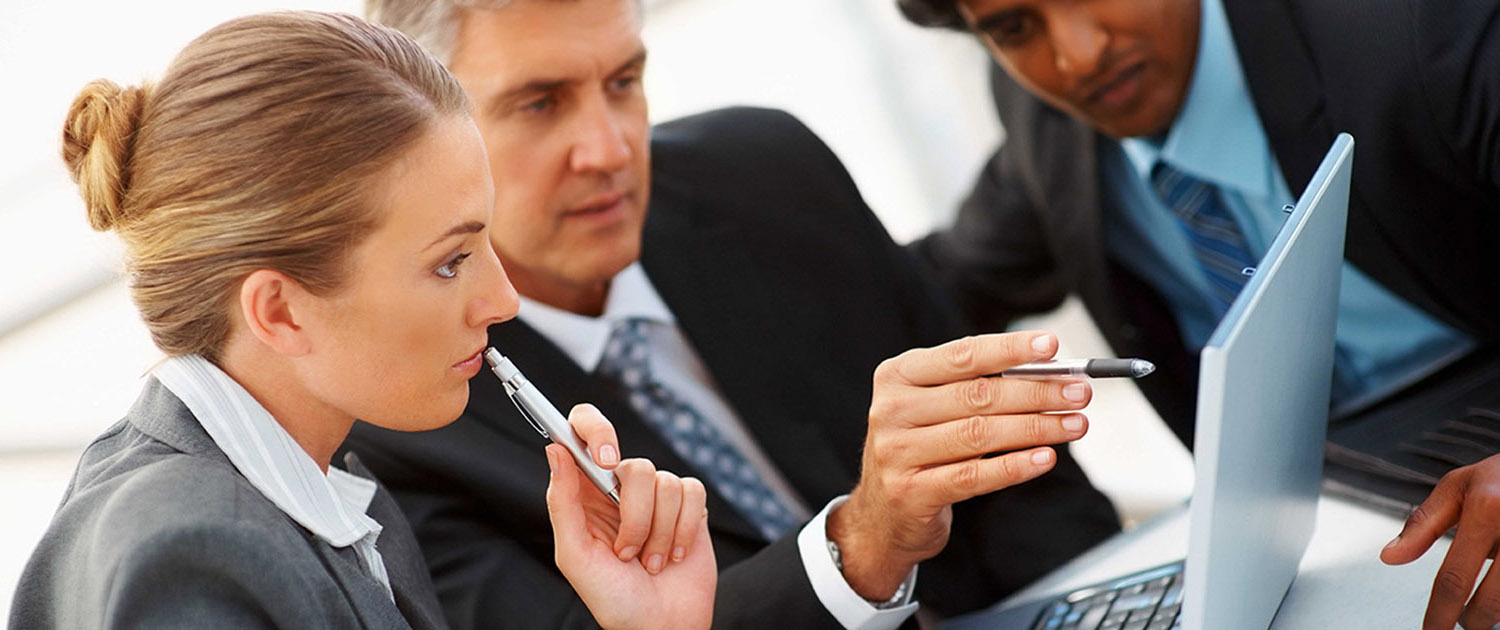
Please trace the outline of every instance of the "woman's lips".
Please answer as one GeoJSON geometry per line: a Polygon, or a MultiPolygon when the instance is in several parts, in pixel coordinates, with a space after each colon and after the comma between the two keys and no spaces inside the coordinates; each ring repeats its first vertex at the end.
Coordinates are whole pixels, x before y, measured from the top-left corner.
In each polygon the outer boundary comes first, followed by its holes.
{"type": "Polygon", "coordinates": [[[469,376],[476,375],[482,363],[482,349],[465,359],[453,365],[452,368],[469,376]]]}

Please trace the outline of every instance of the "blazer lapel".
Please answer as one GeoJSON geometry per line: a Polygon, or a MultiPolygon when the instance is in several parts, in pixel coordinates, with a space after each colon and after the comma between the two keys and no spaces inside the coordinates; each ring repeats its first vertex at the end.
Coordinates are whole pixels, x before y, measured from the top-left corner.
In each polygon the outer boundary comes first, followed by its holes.
{"type": "MultiPolygon", "coordinates": [[[[383,486],[379,486],[366,513],[383,526],[383,530],[377,543],[387,570],[397,608],[408,624],[415,630],[444,629],[446,624],[429,572],[413,533],[394,499],[383,486]]],[[[350,473],[378,483],[378,479],[366,468],[354,453],[347,453],[344,459],[344,468],[350,473]]]]}
{"type": "Polygon", "coordinates": [[[858,470],[847,470],[822,425],[802,420],[807,414],[797,412],[797,401],[816,394],[815,384],[785,383],[783,363],[810,349],[796,346],[784,331],[786,316],[777,302],[766,297],[780,294],[774,282],[745,250],[745,235],[738,226],[711,220],[711,214],[697,211],[693,196],[675,183],[657,182],[653,192],[657,196],[647,220],[642,263],[655,286],[673,312],[728,402],[738,413],[749,433],[813,511],[833,497],[850,491],[858,470]]]}
{"type": "MultiPolygon", "coordinates": [[[[519,369],[565,414],[574,405],[586,402],[595,405],[614,425],[624,458],[641,457],[651,460],[658,469],[668,470],[681,476],[694,476],[704,480],[703,474],[680,457],[632,407],[618,388],[593,374],[585,372],[558,347],[524,322],[518,319],[490,327],[490,343],[515,360],[519,369]]],[[[763,539],[755,528],[707,483],[709,489],[707,507],[712,517],[709,524],[715,529],[755,540],[763,539]]],[[[541,437],[516,413],[503,413],[501,417],[515,417],[515,421],[497,427],[523,439],[542,441],[541,437]]],[[[507,400],[486,400],[484,404],[509,407],[513,404],[507,400]]]]}
{"type": "Polygon", "coordinates": [[[350,601],[354,613],[366,628],[410,629],[411,627],[396,605],[379,584],[371,578],[355,557],[354,551],[348,548],[336,549],[304,530],[308,543],[317,553],[331,576],[341,587],[350,601]]]}
{"type": "MultiPolygon", "coordinates": [[[[155,378],[151,376],[127,418],[136,428],[175,449],[186,454],[220,461],[226,465],[232,465],[183,403],[155,378]]],[[[298,525],[298,530],[319,556],[331,576],[348,596],[352,610],[366,628],[407,629],[411,627],[386,593],[361,567],[350,549],[338,551],[298,525]]],[[[394,517],[387,515],[377,520],[384,526],[394,517]]],[[[296,525],[288,516],[288,524],[296,525]]]]}

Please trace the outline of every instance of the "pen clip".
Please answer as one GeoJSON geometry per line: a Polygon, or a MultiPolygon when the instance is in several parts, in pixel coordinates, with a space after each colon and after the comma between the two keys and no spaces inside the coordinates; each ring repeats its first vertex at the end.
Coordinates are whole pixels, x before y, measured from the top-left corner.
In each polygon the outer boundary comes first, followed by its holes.
{"type": "Polygon", "coordinates": [[[528,411],[521,403],[515,395],[515,391],[508,382],[504,384],[508,396],[517,409],[520,414],[542,437],[550,440],[551,436],[545,429],[528,411]]]}

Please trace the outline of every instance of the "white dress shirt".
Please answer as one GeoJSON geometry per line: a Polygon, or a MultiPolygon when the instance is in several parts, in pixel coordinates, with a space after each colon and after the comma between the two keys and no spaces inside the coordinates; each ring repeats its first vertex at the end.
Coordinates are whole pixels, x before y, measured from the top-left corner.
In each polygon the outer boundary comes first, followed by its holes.
{"type": "MultiPolygon", "coordinates": [[[[743,422],[720,393],[708,371],[676,323],[675,318],[638,263],[633,263],[613,278],[601,317],[587,317],[559,309],[521,296],[520,318],[559,347],[586,372],[594,372],[602,359],[611,331],[617,322],[634,317],[664,324],[647,329],[652,373],[661,383],[701,413],[753,466],[771,490],[798,520],[807,519],[811,512],[744,427],[743,422]]],[[[846,498],[839,496],[810,520],[797,537],[802,562],[817,596],[828,611],[848,630],[892,630],[901,624],[919,606],[911,600],[916,574],[915,568],[908,577],[898,601],[881,604],[878,608],[855,593],[833,562],[827,546],[826,515],[846,498]]]]}
{"type": "Polygon", "coordinates": [[[297,523],[334,548],[353,547],[362,565],[394,601],[387,572],[376,544],[383,527],[366,513],[377,489],[375,482],[329,466],[326,475],[280,424],[243,387],[212,363],[196,354],[166,359],[151,374],[183,402],[215,443],[250,484],[297,523]]]}

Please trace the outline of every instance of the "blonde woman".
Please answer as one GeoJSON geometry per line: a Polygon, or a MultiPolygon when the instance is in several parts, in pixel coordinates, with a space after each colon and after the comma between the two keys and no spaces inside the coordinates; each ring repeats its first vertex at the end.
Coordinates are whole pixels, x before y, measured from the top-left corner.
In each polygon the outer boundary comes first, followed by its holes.
{"type": "MultiPolygon", "coordinates": [[[[187,46],[157,84],[125,88],[98,80],[79,93],[65,123],[63,153],[96,229],[117,231],[126,244],[133,297],[165,360],[154,369],[133,409],[86,450],[61,507],[22,576],[10,620],[14,628],[436,628],[445,624],[414,539],[391,499],[350,456],[337,468],[333,456],[356,419],[391,429],[423,431],[456,419],[468,398],[468,379],[481,369],[487,326],[514,316],[518,300],[488,242],[494,191],[463,89],[407,37],[347,16],[297,12],[244,17],[216,27],[187,46]]],[[[622,511],[584,482],[564,450],[548,448],[553,474],[548,500],[562,570],[605,627],[707,628],[715,579],[701,483],[655,471],[645,460],[621,460],[612,427],[597,411],[581,406],[570,417],[598,462],[622,477],[622,511]],[[689,550],[686,558],[654,576],[614,551],[644,540],[655,522],[689,550]]]]}

